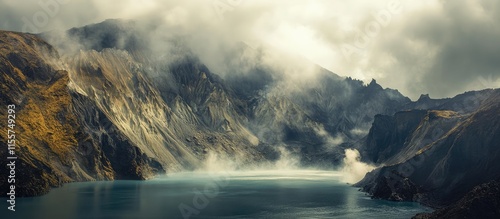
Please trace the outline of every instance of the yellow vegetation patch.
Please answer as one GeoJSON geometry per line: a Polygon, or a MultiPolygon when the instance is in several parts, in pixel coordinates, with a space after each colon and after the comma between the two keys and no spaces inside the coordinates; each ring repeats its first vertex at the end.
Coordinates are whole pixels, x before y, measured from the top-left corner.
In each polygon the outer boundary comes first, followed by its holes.
{"type": "Polygon", "coordinates": [[[437,117],[448,118],[452,118],[460,115],[457,112],[449,110],[431,110],[429,113],[434,116],[437,117]]]}
{"type": "Polygon", "coordinates": [[[76,125],[76,118],[69,112],[71,105],[71,97],[67,91],[66,84],[68,80],[67,74],[49,86],[38,84],[29,84],[29,88],[30,92],[25,94],[27,98],[26,104],[23,109],[17,112],[18,116],[17,121],[18,125],[22,130],[19,136],[23,144],[19,146],[27,146],[34,155],[41,155],[40,152],[45,148],[33,148],[31,147],[46,145],[64,162],[69,162],[69,157],[67,157],[72,148],[77,146],[77,141],[74,137],[76,133],[75,127],[76,125]]]}

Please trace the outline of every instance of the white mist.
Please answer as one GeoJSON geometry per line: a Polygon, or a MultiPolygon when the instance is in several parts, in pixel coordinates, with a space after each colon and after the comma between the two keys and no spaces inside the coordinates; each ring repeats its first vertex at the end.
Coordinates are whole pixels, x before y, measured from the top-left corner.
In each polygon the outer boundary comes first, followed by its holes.
{"type": "Polygon", "coordinates": [[[368,172],[374,169],[375,169],[375,167],[371,165],[364,163],[360,161],[360,154],[358,150],[354,149],[345,149],[345,157],[343,160],[343,166],[341,170],[342,174],[342,181],[348,183],[355,183],[361,180],[366,174],[368,172]]]}

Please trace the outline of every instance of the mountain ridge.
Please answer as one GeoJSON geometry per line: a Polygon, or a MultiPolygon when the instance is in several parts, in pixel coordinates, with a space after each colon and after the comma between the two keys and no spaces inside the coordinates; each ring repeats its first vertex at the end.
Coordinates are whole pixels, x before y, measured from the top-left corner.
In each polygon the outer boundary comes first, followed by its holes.
{"type": "MultiPolygon", "coordinates": [[[[493,161],[498,154],[494,146],[495,132],[498,128],[499,90],[490,89],[463,93],[452,98],[432,99],[426,94],[414,102],[395,90],[381,87],[374,79],[368,84],[352,78],[344,78],[319,67],[314,68],[318,73],[306,83],[287,79],[282,72],[265,62],[256,61],[236,74],[212,72],[193,52],[181,45],[177,52],[156,56],[148,46],[152,41],[140,33],[139,29],[150,28],[155,32],[154,25],[143,27],[134,22],[110,20],[101,23],[71,29],[63,33],[46,33],[37,35],[0,31],[0,47],[2,92],[1,107],[14,103],[19,106],[19,126],[24,134],[19,141],[19,150],[23,172],[20,196],[42,195],[65,182],[97,180],[130,179],[146,179],[169,172],[203,168],[207,159],[214,155],[231,159],[236,169],[263,163],[273,163],[291,153],[304,166],[337,167],[341,165],[345,148],[359,149],[361,160],[381,167],[369,173],[357,185],[374,197],[400,201],[417,201],[436,207],[451,205],[475,186],[493,179],[497,167],[493,161]],[[484,167],[475,175],[464,169],[468,165],[484,167]],[[478,165],[477,161],[480,153],[491,158],[478,165]],[[479,153],[470,147],[479,143],[481,147],[479,153]],[[457,162],[458,157],[466,161],[467,165],[457,162]],[[424,156],[426,160],[419,162],[418,158],[424,156]]],[[[243,56],[241,60],[230,60],[233,66],[244,65],[253,57],[243,56]]],[[[264,51],[249,53],[258,56],[264,51]]],[[[179,43],[168,41],[161,43],[179,43]]]]}
{"type": "MultiPolygon", "coordinates": [[[[389,145],[394,149],[400,149],[397,153],[392,154],[392,159],[396,160],[370,173],[361,181],[357,184],[364,191],[378,198],[406,201],[418,201],[434,207],[441,207],[449,205],[457,201],[475,186],[498,178],[499,167],[495,160],[500,156],[498,145],[494,143],[499,137],[498,114],[500,107],[500,90],[485,90],[481,92],[488,96],[481,104],[476,110],[465,114],[460,114],[454,111],[432,110],[424,110],[417,121],[419,127],[401,136],[405,139],[389,145]],[[410,187],[401,186],[410,181],[414,186],[410,187]]],[[[369,135],[380,136],[371,130],[369,135]]],[[[455,102],[464,95],[455,97],[455,102]]],[[[401,121],[399,125],[403,125],[408,122],[401,121]]],[[[389,129],[386,133],[393,133],[389,129]]]]}

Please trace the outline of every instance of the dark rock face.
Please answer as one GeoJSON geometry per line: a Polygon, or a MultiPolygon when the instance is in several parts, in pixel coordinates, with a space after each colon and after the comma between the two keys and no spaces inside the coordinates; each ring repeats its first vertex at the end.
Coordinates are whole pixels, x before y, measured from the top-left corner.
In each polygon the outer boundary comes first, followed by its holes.
{"type": "MultiPolygon", "coordinates": [[[[395,90],[384,89],[373,80],[370,84],[366,85],[361,81],[350,78],[342,78],[322,68],[317,67],[317,78],[305,84],[294,81],[284,81],[283,76],[278,72],[274,72],[271,66],[262,63],[258,64],[248,72],[226,77],[228,86],[235,91],[236,97],[245,103],[247,115],[250,123],[250,128],[260,140],[268,144],[285,143],[292,150],[298,151],[304,163],[326,160],[337,157],[350,142],[358,140],[364,136],[369,128],[374,116],[379,113],[392,114],[411,101],[395,90]],[[240,86],[240,82],[249,79],[256,82],[246,86],[240,86]],[[330,139],[343,139],[334,145],[330,139]],[[263,77],[256,79],[254,74],[263,77]]],[[[339,163],[336,158],[333,163],[339,163]]]]}
{"type": "Polygon", "coordinates": [[[428,213],[417,214],[413,219],[434,219],[447,218],[451,219],[470,218],[500,218],[500,182],[498,181],[493,181],[476,186],[457,202],[447,207],[434,211],[436,212],[428,213]]]}
{"type": "MultiPolygon", "coordinates": [[[[474,197],[464,195],[476,186],[497,179],[500,175],[500,166],[497,161],[500,157],[500,148],[497,143],[500,139],[500,90],[488,90],[474,94],[485,98],[479,98],[480,102],[479,106],[474,105],[466,109],[458,107],[464,95],[446,101],[454,103],[449,106],[455,110],[463,112],[463,114],[447,110],[426,110],[420,113],[416,120],[402,120],[395,122],[398,115],[376,120],[367,138],[367,153],[374,162],[385,162],[385,166],[369,173],[357,185],[375,197],[393,200],[416,201],[435,207],[447,206],[453,203],[460,206],[470,202],[476,203],[474,197]],[[385,148],[380,145],[390,147],[374,153],[372,148],[385,148]],[[408,132],[402,132],[405,127],[411,127],[408,132]],[[387,153],[387,151],[399,151],[396,153],[387,153]],[[380,160],[382,154],[386,159],[380,160]],[[462,201],[454,203],[463,197],[462,201]],[[394,129],[399,126],[403,129],[394,129]],[[469,113],[470,109],[476,109],[469,113]],[[391,136],[402,136],[397,138],[391,136]]],[[[482,209],[478,203],[473,205],[477,210],[470,210],[470,215],[463,218],[475,218],[493,213],[487,203],[482,209]],[[477,213],[481,208],[485,214],[477,213]]],[[[453,210],[447,210],[447,214],[440,211],[436,212],[446,218],[461,218],[448,212],[453,210]]],[[[492,189],[488,195],[496,198],[499,194],[492,189]]]]}
{"type": "MultiPolygon", "coordinates": [[[[425,190],[420,186],[413,183],[410,179],[395,171],[390,174],[386,174],[380,177],[377,177],[373,180],[366,181],[366,178],[355,185],[356,186],[361,186],[363,191],[371,194],[375,198],[388,200],[395,201],[419,201],[420,196],[425,190]],[[396,176],[399,180],[393,180],[396,176]]],[[[376,170],[373,172],[367,174],[367,177],[373,176],[369,174],[377,174],[374,172],[380,171],[385,172],[384,168],[381,170],[376,170]]]]}
{"type": "Polygon", "coordinates": [[[412,133],[417,129],[421,122],[428,113],[426,110],[415,110],[411,111],[405,111],[396,113],[394,116],[376,115],[372,126],[366,140],[366,154],[365,158],[375,163],[384,163],[401,151],[404,147],[405,143],[409,141],[412,133]]]}
{"type": "Polygon", "coordinates": [[[118,129],[94,103],[86,97],[76,93],[71,93],[75,110],[85,132],[89,134],[89,138],[79,141],[79,152],[84,156],[80,162],[92,166],[105,162],[110,167],[100,166],[96,167],[95,170],[108,168],[112,169],[116,179],[129,179],[142,180],[150,178],[157,174],[166,172],[164,168],[158,161],[147,156],[124,135],[118,129]],[[91,154],[98,155],[93,157],[91,154]],[[93,143],[98,141],[98,144],[93,143]],[[99,160],[95,159],[98,156],[99,160]]]}

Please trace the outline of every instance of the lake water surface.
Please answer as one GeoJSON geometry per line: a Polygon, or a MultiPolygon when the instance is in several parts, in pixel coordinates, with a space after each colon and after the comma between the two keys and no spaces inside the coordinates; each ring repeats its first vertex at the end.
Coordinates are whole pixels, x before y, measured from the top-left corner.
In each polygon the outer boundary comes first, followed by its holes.
{"type": "Polygon", "coordinates": [[[17,199],[16,211],[13,218],[42,218],[47,219],[70,218],[135,218],[282,218],[409,218],[417,213],[431,210],[416,203],[404,203],[370,199],[357,189],[341,182],[339,173],[331,171],[303,170],[293,171],[261,171],[209,173],[197,172],[171,174],[146,181],[120,181],[73,183],[54,189],[48,194],[42,197],[17,199]]]}

